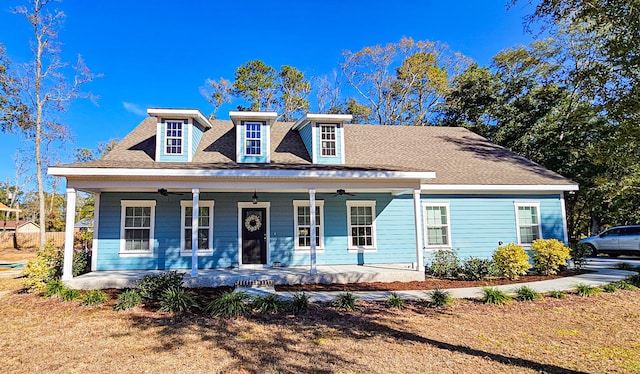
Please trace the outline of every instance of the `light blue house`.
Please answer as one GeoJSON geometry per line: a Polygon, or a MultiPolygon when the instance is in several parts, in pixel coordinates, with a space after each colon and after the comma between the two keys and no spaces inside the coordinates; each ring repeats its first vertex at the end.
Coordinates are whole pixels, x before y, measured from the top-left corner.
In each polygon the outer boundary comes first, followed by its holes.
{"type": "MultiPolygon", "coordinates": [[[[347,264],[406,264],[423,273],[424,258],[435,249],[457,249],[460,256],[488,257],[500,243],[516,242],[526,246],[538,238],[555,238],[567,242],[564,194],[579,187],[573,182],[461,128],[438,127],[382,126],[350,124],[351,115],[309,113],[294,123],[277,122],[277,112],[230,112],[230,120],[209,121],[198,109],[148,109],[149,116],[101,160],[50,167],[49,174],[67,178],[67,237],[73,234],[76,191],[95,194],[94,242],[92,270],[190,269],[195,277],[199,269],[307,266],[313,274],[317,266],[347,264]]],[[[65,247],[64,279],[71,279],[72,246],[65,247]]]]}

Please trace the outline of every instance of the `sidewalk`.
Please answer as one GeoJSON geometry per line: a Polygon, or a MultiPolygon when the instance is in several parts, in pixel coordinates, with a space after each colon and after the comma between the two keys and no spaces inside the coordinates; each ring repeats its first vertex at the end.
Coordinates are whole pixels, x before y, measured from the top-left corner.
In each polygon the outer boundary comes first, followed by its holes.
{"type": "MultiPolygon", "coordinates": [[[[527,286],[541,293],[553,291],[566,291],[574,289],[579,284],[587,284],[593,286],[602,286],[609,283],[623,280],[637,273],[629,271],[610,269],[620,262],[627,262],[635,266],[640,265],[640,260],[592,258],[584,268],[595,272],[575,276],[535,282],[528,282],[494,287],[510,294],[514,294],[516,289],[522,286],[527,286]]],[[[470,288],[460,288],[446,289],[453,298],[480,298],[483,294],[480,287],[472,287],[470,288]]],[[[391,295],[392,291],[353,291],[352,293],[362,300],[371,301],[384,301],[391,295]]],[[[410,290],[406,291],[396,291],[397,295],[406,300],[430,300],[431,290],[410,290]]],[[[343,291],[333,291],[327,292],[314,291],[306,293],[312,302],[328,302],[333,300],[343,291]]],[[[294,292],[273,292],[284,298],[291,298],[294,292]]],[[[271,291],[258,289],[256,293],[266,293],[271,291]]]]}

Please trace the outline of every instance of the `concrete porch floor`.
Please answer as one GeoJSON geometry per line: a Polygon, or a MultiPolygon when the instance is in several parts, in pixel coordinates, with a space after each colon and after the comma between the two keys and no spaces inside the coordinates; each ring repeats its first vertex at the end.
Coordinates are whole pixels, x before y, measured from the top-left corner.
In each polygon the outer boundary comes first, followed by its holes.
{"type": "MultiPolygon", "coordinates": [[[[424,272],[412,269],[410,264],[371,264],[362,266],[354,265],[317,265],[317,274],[311,275],[308,266],[282,267],[258,269],[200,269],[198,277],[192,278],[188,269],[178,270],[185,273],[184,282],[186,287],[194,288],[206,287],[233,286],[236,282],[270,280],[277,284],[286,284],[290,285],[319,283],[323,284],[340,283],[384,282],[400,281],[402,282],[421,281],[425,279],[424,272]]],[[[128,271],[96,271],[81,275],[65,282],[71,288],[81,289],[129,288],[133,286],[135,282],[146,274],[163,272],[158,270],[132,270],[128,271]]]]}

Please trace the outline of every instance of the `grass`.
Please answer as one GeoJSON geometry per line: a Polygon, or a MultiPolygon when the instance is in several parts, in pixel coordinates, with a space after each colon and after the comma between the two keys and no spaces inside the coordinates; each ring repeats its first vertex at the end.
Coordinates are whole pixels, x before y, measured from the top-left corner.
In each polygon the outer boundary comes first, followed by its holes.
{"type": "Polygon", "coordinates": [[[518,288],[517,288],[515,292],[516,292],[516,299],[520,301],[532,301],[536,299],[538,299],[542,297],[540,293],[527,286],[522,286],[518,288]]]}
{"type": "Polygon", "coordinates": [[[481,289],[483,296],[482,301],[487,304],[502,305],[506,304],[512,299],[505,292],[498,289],[494,287],[482,287],[481,289]]]}
{"type": "Polygon", "coordinates": [[[588,297],[593,296],[603,291],[599,288],[598,287],[585,284],[581,283],[581,284],[576,285],[576,290],[577,294],[584,297],[588,297]]]}

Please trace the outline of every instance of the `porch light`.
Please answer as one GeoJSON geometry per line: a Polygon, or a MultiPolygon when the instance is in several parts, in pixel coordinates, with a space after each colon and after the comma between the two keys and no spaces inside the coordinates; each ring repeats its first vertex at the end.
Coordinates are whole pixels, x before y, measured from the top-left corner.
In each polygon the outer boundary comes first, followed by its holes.
{"type": "Polygon", "coordinates": [[[255,190],[254,189],[254,193],[252,197],[252,202],[253,204],[257,204],[258,202],[258,197],[255,190]]]}

